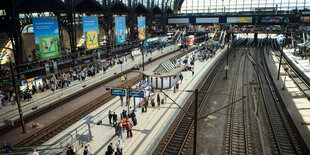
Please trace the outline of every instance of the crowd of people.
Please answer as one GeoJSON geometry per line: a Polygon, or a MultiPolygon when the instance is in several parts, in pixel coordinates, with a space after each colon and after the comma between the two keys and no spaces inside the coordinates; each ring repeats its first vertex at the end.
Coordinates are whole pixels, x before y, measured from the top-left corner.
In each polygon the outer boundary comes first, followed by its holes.
{"type": "Polygon", "coordinates": [[[8,90],[10,91],[4,92],[0,91],[0,109],[4,108],[3,107],[3,106],[14,105],[16,104],[16,94],[14,92],[12,87],[8,90]]]}

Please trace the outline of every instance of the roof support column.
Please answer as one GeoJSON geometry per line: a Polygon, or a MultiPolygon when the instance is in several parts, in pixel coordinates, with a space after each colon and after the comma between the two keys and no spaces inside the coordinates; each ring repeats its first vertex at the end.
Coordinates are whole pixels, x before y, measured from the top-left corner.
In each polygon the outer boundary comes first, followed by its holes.
{"type": "Polygon", "coordinates": [[[10,25],[9,23],[9,29],[8,35],[12,44],[14,56],[15,62],[16,64],[20,64],[23,63],[23,58],[24,54],[23,49],[23,40],[21,34],[22,29],[21,26],[19,18],[19,14],[16,10],[16,4],[15,0],[12,0],[11,3],[11,7],[6,9],[6,11],[10,25]]]}

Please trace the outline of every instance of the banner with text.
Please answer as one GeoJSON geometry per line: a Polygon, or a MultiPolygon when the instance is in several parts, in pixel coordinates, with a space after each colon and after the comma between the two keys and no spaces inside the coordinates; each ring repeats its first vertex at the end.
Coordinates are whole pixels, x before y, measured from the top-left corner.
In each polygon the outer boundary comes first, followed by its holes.
{"type": "Polygon", "coordinates": [[[145,40],[145,37],[146,33],[145,32],[146,30],[145,17],[138,17],[138,35],[139,33],[138,37],[139,35],[139,40],[145,40]]]}
{"type": "Polygon", "coordinates": [[[252,23],[252,17],[227,17],[227,23],[252,23]]]}
{"type": "Polygon", "coordinates": [[[98,18],[96,17],[83,17],[83,26],[84,42],[87,50],[88,49],[94,49],[99,47],[99,35],[98,18]]]}
{"type": "Polygon", "coordinates": [[[60,45],[59,34],[58,23],[57,18],[33,18],[33,26],[35,39],[36,49],[36,58],[41,60],[46,59],[53,58],[61,55],[60,45]]]}
{"type": "Polygon", "coordinates": [[[117,43],[124,43],[126,40],[126,21],[125,17],[116,16],[115,19],[115,31],[116,35],[117,43]]]}

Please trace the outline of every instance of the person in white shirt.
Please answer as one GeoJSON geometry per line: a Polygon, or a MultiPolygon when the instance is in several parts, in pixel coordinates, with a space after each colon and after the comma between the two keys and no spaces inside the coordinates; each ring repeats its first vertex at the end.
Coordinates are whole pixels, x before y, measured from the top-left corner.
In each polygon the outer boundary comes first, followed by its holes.
{"type": "Polygon", "coordinates": [[[39,153],[35,151],[37,150],[34,148],[32,150],[32,153],[33,151],[32,155],[39,155],[39,153]]]}
{"type": "Polygon", "coordinates": [[[117,148],[117,152],[119,152],[119,154],[122,154],[122,141],[120,139],[115,143],[117,144],[115,144],[117,148]]]}

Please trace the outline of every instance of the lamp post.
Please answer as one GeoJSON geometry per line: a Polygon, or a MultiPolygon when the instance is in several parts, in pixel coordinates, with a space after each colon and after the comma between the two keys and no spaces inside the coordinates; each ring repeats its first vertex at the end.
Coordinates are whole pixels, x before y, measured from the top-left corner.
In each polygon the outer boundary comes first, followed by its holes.
{"type": "Polygon", "coordinates": [[[21,124],[23,133],[26,133],[26,130],[24,120],[22,109],[22,107],[20,103],[20,98],[19,93],[18,89],[19,90],[16,83],[15,73],[14,73],[12,61],[11,57],[8,56],[9,61],[10,61],[9,63],[11,75],[13,85],[15,94],[16,94],[15,97],[18,107],[20,119],[21,124]]]}

